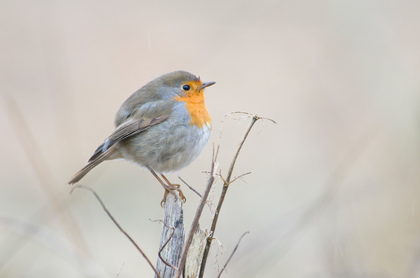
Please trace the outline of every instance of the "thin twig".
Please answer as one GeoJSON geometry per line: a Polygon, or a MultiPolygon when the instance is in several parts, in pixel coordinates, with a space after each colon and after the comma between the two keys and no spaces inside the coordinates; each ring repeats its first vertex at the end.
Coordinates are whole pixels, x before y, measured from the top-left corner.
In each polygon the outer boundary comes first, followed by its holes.
{"type": "MultiPolygon", "coordinates": [[[[225,114],[220,126],[219,133],[219,139],[223,138],[222,137],[222,132],[224,125],[225,119],[228,117],[230,117],[234,119],[242,119],[252,117],[256,116],[255,115],[247,112],[237,111],[236,112],[232,112],[225,114]],[[231,117],[236,114],[242,114],[247,115],[239,118],[237,118],[231,117]]],[[[262,117],[258,117],[263,120],[268,120],[275,124],[277,124],[278,123],[269,118],[262,117]]]]}
{"type": "Polygon", "coordinates": [[[175,232],[175,228],[174,227],[170,227],[167,225],[162,221],[164,226],[165,225],[168,228],[172,230],[172,232],[168,239],[161,248],[158,253],[158,255],[162,262],[166,265],[176,270],[177,268],[173,265],[162,258],[161,253],[166,246],[172,238],[175,232]]]}
{"type": "Polygon", "coordinates": [[[146,260],[155,273],[159,278],[161,278],[160,274],[157,271],[154,266],[143,251],[142,250],[137,244],[128,234],[119,224],[108,210],[103,202],[97,193],[91,188],[87,186],[81,185],[76,185],[71,189],[70,193],[72,193],[75,189],[80,188],[88,190],[92,192],[101,205],[104,210],[113,222],[119,229],[131,242],[137,249],[142,255],[146,260]]]}
{"type": "Polygon", "coordinates": [[[232,183],[239,179],[242,179],[243,176],[251,174],[251,172],[247,172],[247,173],[242,174],[234,178],[230,183],[232,183]]]}
{"type": "MultiPolygon", "coordinates": [[[[266,119],[271,121],[275,123],[273,120],[261,117],[257,115],[253,115],[251,122],[246,130],[244,135],[234,156],[228,171],[227,177],[224,183],[221,194],[213,219],[210,231],[210,235],[207,239],[207,241],[203,255],[202,262],[199,275],[199,278],[203,278],[206,263],[210,249],[211,244],[215,231],[219,215],[228,189],[230,184],[232,183],[231,179],[236,161],[238,157],[243,145],[256,121],[262,119],[266,119]]],[[[248,114],[250,113],[238,112],[234,112],[227,115],[235,114],[234,113],[248,114]]]]}
{"type": "Polygon", "coordinates": [[[191,186],[184,180],[179,176],[177,177],[191,190],[195,193],[201,198],[202,198],[202,195],[191,186]]]}
{"type": "Polygon", "coordinates": [[[226,114],[225,117],[230,117],[235,114],[241,114],[248,115],[243,118],[256,117],[258,117],[258,119],[271,121],[272,123],[277,124],[277,122],[272,119],[264,117],[261,117],[257,115],[249,113],[250,112],[245,112],[238,111],[234,112],[231,112],[226,114]]]}
{"type": "Polygon", "coordinates": [[[215,177],[214,173],[217,166],[216,162],[219,149],[219,146],[215,150],[213,145],[213,153],[212,158],[211,171],[205,191],[201,201],[198,207],[190,229],[187,240],[186,240],[181,257],[179,264],[178,269],[175,274],[174,278],[180,278],[187,258],[188,251],[192,242],[194,234],[196,230],[204,207],[206,203],[207,199],[212,187],[215,177]]]}
{"type": "Polygon", "coordinates": [[[226,180],[228,184],[226,185],[228,186],[232,175],[235,164],[243,145],[251,130],[253,126],[257,120],[261,119],[259,116],[255,115],[254,115],[249,126],[244,135],[242,140],[234,157],[230,166],[226,180]]]}
{"type": "Polygon", "coordinates": [[[245,235],[249,233],[249,231],[248,231],[243,234],[242,235],[238,241],[238,242],[235,247],[230,256],[223,267],[219,273],[219,276],[218,274],[217,278],[221,277],[222,272],[225,270],[230,261],[237,250],[242,239],[245,235]]]}

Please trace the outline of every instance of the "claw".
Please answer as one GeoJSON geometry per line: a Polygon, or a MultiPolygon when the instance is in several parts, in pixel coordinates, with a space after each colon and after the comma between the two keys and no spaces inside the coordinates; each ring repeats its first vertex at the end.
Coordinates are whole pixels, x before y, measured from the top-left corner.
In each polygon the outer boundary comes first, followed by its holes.
{"type": "Polygon", "coordinates": [[[153,175],[161,184],[164,188],[165,189],[165,193],[163,198],[160,204],[163,209],[163,206],[166,202],[167,195],[168,193],[169,192],[175,196],[175,198],[178,198],[178,195],[173,191],[178,191],[179,194],[182,199],[182,202],[185,203],[186,201],[186,199],[180,188],[180,185],[176,184],[172,184],[163,174],[160,174],[164,180],[163,182],[158,175],[157,175],[153,169],[149,168],[148,167],[149,170],[153,175]]]}
{"type": "Polygon", "coordinates": [[[165,190],[164,196],[160,203],[161,207],[164,208],[164,204],[166,203],[166,199],[169,191],[167,190],[165,190]]]}
{"type": "Polygon", "coordinates": [[[186,201],[186,198],[181,190],[182,189],[177,189],[177,191],[178,191],[183,203],[187,202],[186,201]]]}
{"type": "Polygon", "coordinates": [[[174,195],[176,199],[177,198],[178,198],[177,194],[175,194],[176,190],[178,192],[180,197],[181,197],[183,203],[187,202],[186,201],[186,198],[182,191],[181,192],[180,185],[176,184],[170,184],[171,188],[169,190],[165,190],[165,193],[163,198],[161,202],[161,206],[163,209],[163,206],[166,202],[166,197],[167,199],[168,192],[174,195]]]}

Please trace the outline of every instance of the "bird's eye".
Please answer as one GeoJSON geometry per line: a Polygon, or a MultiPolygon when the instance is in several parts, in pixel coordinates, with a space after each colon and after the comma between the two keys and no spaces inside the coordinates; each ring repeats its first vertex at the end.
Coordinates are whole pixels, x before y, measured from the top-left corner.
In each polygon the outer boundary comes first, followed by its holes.
{"type": "Polygon", "coordinates": [[[189,91],[190,90],[190,86],[188,85],[183,85],[182,88],[184,91],[189,91]]]}

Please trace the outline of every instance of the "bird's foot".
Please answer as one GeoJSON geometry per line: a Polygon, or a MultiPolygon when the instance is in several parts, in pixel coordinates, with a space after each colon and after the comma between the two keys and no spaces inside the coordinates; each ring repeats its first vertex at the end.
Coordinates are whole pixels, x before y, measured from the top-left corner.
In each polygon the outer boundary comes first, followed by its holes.
{"type": "Polygon", "coordinates": [[[179,194],[180,198],[181,197],[183,203],[187,202],[186,201],[186,198],[181,189],[180,190],[180,185],[176,184],[171,184],[170,186],[166,187],[165,186],[165,191],[164,196],[161,202],[161,208],[166,203],[166,199],[169,192],[170,193],[172,194],[176,197],[174,198],[178,198],[178,194],[179,194]]]}

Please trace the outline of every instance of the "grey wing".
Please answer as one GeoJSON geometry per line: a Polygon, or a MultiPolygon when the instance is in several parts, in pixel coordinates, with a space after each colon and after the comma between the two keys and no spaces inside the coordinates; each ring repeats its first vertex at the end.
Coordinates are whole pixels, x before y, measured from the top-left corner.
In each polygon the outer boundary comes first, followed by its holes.
{"type": "Polygon", "coordinates": [[[116,127],[120,126],[130,118],[153,118],[164,115],[167,115],[171,113],[175,101],[161,100],[157,100],[144,102],[144,100],[140,98],[144,95],[133,94],[127,101],[123,103],[116,115],[115,119],[115,123],[116,127]]]}
{"type": "Polygon", "coordinates": [[[170,115],[164,115],[159,117],[149,118],[143,118],[139,119],[137,118],[133,118],[129,119],[118,126],[114,132],[106,139],[104,143],[97,148],[92,156],[89,160],[90,162],[96,159],[114,145],[118,142],[135,135],[149,128],[166,120],[170,115]]]}

